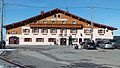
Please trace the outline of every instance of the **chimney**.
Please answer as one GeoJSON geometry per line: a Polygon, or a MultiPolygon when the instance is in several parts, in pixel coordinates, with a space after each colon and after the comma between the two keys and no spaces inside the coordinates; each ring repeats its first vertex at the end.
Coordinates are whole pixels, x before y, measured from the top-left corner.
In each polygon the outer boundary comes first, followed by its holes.
{"type": "Polygon", "coordinates": [[[45,12],[42,10],[41,13],[42,14],[45,12]]]}

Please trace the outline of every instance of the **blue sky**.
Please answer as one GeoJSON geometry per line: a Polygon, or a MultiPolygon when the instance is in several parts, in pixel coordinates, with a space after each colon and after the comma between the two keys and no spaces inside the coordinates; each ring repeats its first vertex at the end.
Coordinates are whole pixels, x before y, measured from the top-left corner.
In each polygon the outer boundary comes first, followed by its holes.
{"type": "MultiPolygon", "coordinates": [[[[47,11],[57,8],[59,8],[63,10],[68,11],[64,8],[61,7],[99,7],[112,8],[116,8],[120,9],[120,3],[119,5],[120,1],[120,0],[5,0],[5,3],[9,3],[23,5],[37,6],[40,7],[54,7],[52,8],[35,8],[27,7],[23,7],[12,5],[10,5],[6,4],[5,6],[5,10],[4,25],[5,25],[16,22],[29,18],[36,15],[40,14],[40,11],[43,10],[46,12],[47,11]]],[[[118,30],[114,31],[114,35],[120,36],[120,29],[119,31],[120,25],[120,10],[116,10],[102,9],[95,8],[94,10],[94,14],[93,18],[94,18],[93,20],[94,22],[106,25],[118,28],[118,30]]],[[[71,9],[68,9],[70,13],[77,15],[86,19],[90,20],[90,12],[89,8],[75,8],[71,9]]]]}

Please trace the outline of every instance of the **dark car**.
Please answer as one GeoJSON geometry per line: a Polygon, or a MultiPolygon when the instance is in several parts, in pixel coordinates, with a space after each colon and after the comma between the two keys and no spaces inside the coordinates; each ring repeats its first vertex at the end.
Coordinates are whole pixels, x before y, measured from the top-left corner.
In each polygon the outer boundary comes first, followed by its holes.
{"type": "Polygon", "coordinates": [[[86,49],[96,49],[95,43],[93,42],[87,42],[83,44],[83,48],[86,49]]]}
{"type": "Polygon", "coordinates": [[[114,44],[116,45],[113,45],[115,49],[120,49],[120,41],[118,41],[114,44]]]}
{"type": "Polygon", "coordinates": [[[5,48],[6,43],[3,39],[1,42],[0,40],[0,49],[3,48],[5,48]]]}

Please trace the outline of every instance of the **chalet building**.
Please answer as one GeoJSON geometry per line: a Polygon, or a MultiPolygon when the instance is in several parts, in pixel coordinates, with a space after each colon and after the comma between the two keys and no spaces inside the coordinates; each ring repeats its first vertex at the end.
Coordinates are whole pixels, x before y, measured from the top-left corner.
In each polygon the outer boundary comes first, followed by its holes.
{"type": "Polygon", "coordinates": [[[11,44],[28,45],[55,45],[53,44],[62,45],[79,44],[81,42],[91,39],[91,32],[94,32],[93,33],[93,40],[102,39],[113,39],[113,30],[117,30],[117,28],[112,27],[96,23],[93,22],[93,26],[91,26],[91,21],[87,20],[75,15],[70,13],[57,8],[57,9],[52,10],[44,13],[44,11],[41,11],[41,14],[30,18],[22,21],[18,22],[3,26],[5,29],[6,27],[6,44],[11,44]],[[91,31],[91,27],[93,27],[93,30],[91,31]]]}

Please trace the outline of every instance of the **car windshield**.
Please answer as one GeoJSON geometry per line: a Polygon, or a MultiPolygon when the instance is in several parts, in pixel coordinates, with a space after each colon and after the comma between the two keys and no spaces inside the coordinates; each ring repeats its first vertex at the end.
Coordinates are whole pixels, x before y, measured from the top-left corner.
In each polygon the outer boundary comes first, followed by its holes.
{"type": "Polygon", "coordinates": [[[90,42],[86,44],[92,44],[93,45],[95,43],[90,42]]]}
{"type": "Polygon", "coordinates": [[[112,44],[110,42],[106,42],[105,44],[112,44]]]}

